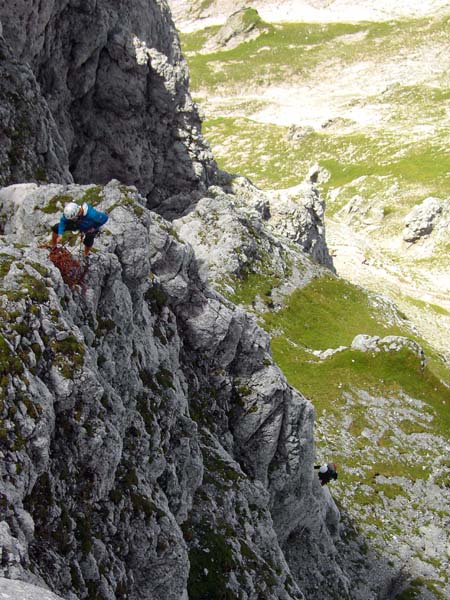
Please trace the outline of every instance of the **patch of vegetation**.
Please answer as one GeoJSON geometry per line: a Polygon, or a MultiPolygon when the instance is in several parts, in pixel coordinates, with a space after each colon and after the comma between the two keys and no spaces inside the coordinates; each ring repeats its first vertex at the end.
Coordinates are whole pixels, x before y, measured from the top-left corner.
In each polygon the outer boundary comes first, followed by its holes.
{"type": "Polygon", "coordinates": [[[141,217],[144,212],[144,208],[131,197],[127,192],[127,188],[123,185],[122,194],[123,194],[120,200],[108,208],[105,212],[109,214],[116,208],[120,206],[130,209],[137,217],[141,217]]]}
{"type": "Polygon", "coordinates": [[[49,298],[49,291],[45,283],[41,280],[27,274],[22,276],[18,279],[18,283],[22,288],[20,294],[28,296],[32,300],[40,304],[47,302],[49,298]],[[27,290],[27,293],[24,291],[27,290]]]}
{"type": "Polygon", "coordinates": [[[187,34],[180,33],[180,37],[182,41],[183,51],[185,54],[189,55],[194,53],[200,51],[208,39],[212,37],[219,30],[220,26],[213,26],[187,34]]]}
{"type": "MultiPolygon", "coordinates": [[[[396,484],[377,484],[377,491],[378,493],[382,492],[385,497],[389,499],[395,499],[399,496],[405,496],[405,490],[400,486],[396,484]]],[[[403,468],[402,473],[404,477],[404,470],[403,468]]],[[[423,476],[423,473],[420,474],[423,476]]]]}
{"type": "Polygon", "coordinates": [[[264,315],[265,326],[269,331],[282,330],[286,339],[301,345],[320,350],[338,347],[342,345],[349,346],[356,335],[363,333],[373,336],[400,335],[405,333],[398,326],[387,324],[384,309],[374,307],[368,294],[365,290],[346,281],[330,275],[314,279],[308,286],[294,292],[283,309],[264,315]]]}
{"type": "Polygon", "coordinates": [[[436,598],[444,598],[436,585],[437,582],[432,581],[426,579],[422,577],[418,577],[412,580],[407,589],[396,595],[394,600],[416,600],[421,598],[423,593],[424,589],[428,589],[430,591],[434,593],[436,598]]]}
{"type": "Polygon", "coordinates": [[[423,301],[419,299],[408,296],[403,296],[407,302],[411,304],[427,311],[432,311],[440,315],[446,316],[450,316],[450,312],[444,308],[435,304],[428,302],[423,301]]]}
{"type": "Polygon", "coordinates": [[[48,176],[46,170],[44,166],[40,166],[35,169],[34,174],[34,179],[41,182],[48,182],[48,176]]]}
{"type": "Polygon", "coordinates": [[[6,391],[8,380],[10,375],[21,375],[24,371],[23,363],[17,355],[9,345],[4,337],[0,334],[0,399],[6,397],[6,391]]]}
{"type": "Polygon", "coordinates": [[[15,259],[11,255],[3,253],[1,253],[0,256],[0,278],[4,278],[8,274],[11,267],[15,259]]]}
{"type": "Polygon", "coordinates": [[[201,427],[205,427],[214,432],[216,425],[213,412],[211,409],[211,404],[215,401],[217,394],[216,390],[213,388],[200,389],[198,394],[191,397],[189,404],[189,409],[190,417],[201,427]]]}
{"type": "Polygon", "coordinates": [[[227,534],[205,522],[196,526],[195,531],[198,538],[198,545],[191,548],[189,552],[190,570],[187,589],[189,597],[201,600],[205,600],[219,597],[218,592],[219,590],[221,600],[235,600],[235,594],[227,588],[228,574],[239,566],[234,554],[233,548],[227,534]]]}
{"type": "Polygon", "coordinates": [[[84,556],[88,555],[91,551],[93,544],[93,537],[92,526],[89,517],[87,515],[78,517],[76,524],[75,536],[80,545],[81,552],[84,556]]]}
{"type": "Polygon", "coordinates": [[[228,294],[229,299],[236,304],[243,304],[249,306],[254,302],[258,295],[264,303],[269,306],[271,303],[271,295],[273,289],[280,285],[282,277],[266,275],[258,273],[249,273],[242,278],[235,278],[232,283],[234,290],[234,294],[228,294]]]}
{"type": "Polygon", "coordinates": [[[212,483],[215,487],[217,489],[225,490],[235,486],[238,482],[243,480],[244,476],[231,465],[226,462],[216,453],[212,449],[204,452],[204,461],[206,469],[204,474],[203,483],[212,483]]]}
{"type": "Polygon", "coordinates": [[[305,174],[310,166],[312,153],[311,146],[315,146],[314,140],[318,134],[312,133],[302,140],[302,146],[295,149],[287,139],[287,128],[269,124],[262,124],[247,118],[239,117],[213,117],[205,120],[203,129],[205,135],[211,144],[220,167],[229,172],[245,176],[252,180],[255,184],[265,188],[281,189],[298,184],[301,173],[305,174]]]}
{"type": "Polygon", "coordinates": [[[408,419],[403,419],[397,423],[398,425],[403,432],[409,435],[419,433],[426,433],[430,428],[416,421],[413,421],[408,419]]]}
{"type": "Polygon", "coordinates": [[[68,194],[57,194],[50,199],[45,207],[38,209],[47,214],[53,214],[59,212],[63,210],[65,204],[73,201],[73,197],[68,194]]]}
{"type": "Polygon", "coordinates": [[[116,328],[116,324],[113,319],[108,318],[104,319],[98,316],[97,320],[98,326],[96,332],[97,335],[106,335],[112,331],[116,328]]]}
{"type": "Polygon", "coordinates": [[[36,262],[32,261],[28,261],[27,264],[29,265],[35,270],[43,277],[47,277],[49,274],[48,269],[40,264],[36,262]]]}
{"type": "Polygon", "coordinates": [[[82,204],[84,201],[90,204],[94,207],[100,203],[103,199],[103,188],[100,186],[93,186],[86,191],[81,199],[76,203],[82,204]]]}
{"type": "Polygon", "coordinates": [[[63,376],[68,379],[73,379],[74,376],[77,370],[81,369],[84,363],[84,356],[85,354],[83,345],[77,341],[77,340],[73,335],[69,335],[66,339],[59,341],[55,339],[50,343],[50,347],[54,354],[54,364],[60,371],[63,376]]]}
{"type": "Polygon", "coordinates": [[[161,314],[163,308],[167,305],[168,301],[167,295],[159,284],[153,282],[144,294],[144,298],[150,305],[152,312],[159,315],[161,314]]]}
{"type": "MultiPolygon", "coordinates": [[[[265,25],[265,31],[255,40],[250,40],[231,50],[192,55],[189,61],[193,88],[198,90],[206,88],[217,93],[224,83],[237,91],[238,87],[251,81],[262,84],[274,83],[287,77],[301,74],[319,63],[324,54],[322,47],[342,35],[362,30],[365,25],[286,23],[282,25],[272,26],[265,25]]],[[[199,33],[181,35],[183,47],[192,53],[204,40],[199,33]]],[[[210,36],[215,31],[210,28],[208,32],[210,36]]],[[[249,19],[254,18],[249,12],[249,19]]]]}
{"type": "Polygon", "coordinates": [[[155,374],[155,378],[159,386],[163,389],[175,389],[173,381],[173,376],[171,372],[166,369],[162,368],[155,374]]]}
{"type": "Polygon", "coordinates": [[[243,8],[242,19],[243,24],[246,28],[253,26],[257,28],[268,27],[272,27],[263,21],[256,9],[249,7],[243,8]]]}

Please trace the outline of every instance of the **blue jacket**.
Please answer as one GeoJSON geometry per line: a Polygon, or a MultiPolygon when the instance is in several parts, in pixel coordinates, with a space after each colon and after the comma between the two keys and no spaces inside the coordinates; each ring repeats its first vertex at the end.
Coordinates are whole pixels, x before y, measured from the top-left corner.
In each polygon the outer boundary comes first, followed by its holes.
{"type": "MultiPolygon", "coordinates": [[[[85,233],[92,228],[96,231],[98,231],[100,227],[106,223],[109,217],[106,213],[101,212],[94,209],[90,204],[86,203],[88,208],[86,215],[77,220],[72,222],[76,223],[80,231],[85,233]]],[[[66,228],[66,224],[71,221],[69,220],[63,215],[62,216],[59,223],[58,230],[58,235],[63,235],[66,228]]]]}

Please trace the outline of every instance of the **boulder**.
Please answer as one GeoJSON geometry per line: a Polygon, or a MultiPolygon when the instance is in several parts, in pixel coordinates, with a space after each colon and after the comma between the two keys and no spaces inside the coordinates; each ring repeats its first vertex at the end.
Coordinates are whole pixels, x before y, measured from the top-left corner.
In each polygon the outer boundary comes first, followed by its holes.
{"type": "Polygon", "coordinates": [[[442,201],[433,197],[427,197],[421,204],[416,206],[409,212],[404,221],[405,225],[402,236],[404,241],[413,243],[431,234],[442,212],[442,201]]]}
{"type": "Polygon", "coordinates": [[[211,52],[217,50],[229,50],[236,47],[241,44],[257,38],[264,32],[268,31],[268,25],[265,25],[256,10],[247,6],[231,14],[219,30],[203,47],[202,52],[211,52]]]}

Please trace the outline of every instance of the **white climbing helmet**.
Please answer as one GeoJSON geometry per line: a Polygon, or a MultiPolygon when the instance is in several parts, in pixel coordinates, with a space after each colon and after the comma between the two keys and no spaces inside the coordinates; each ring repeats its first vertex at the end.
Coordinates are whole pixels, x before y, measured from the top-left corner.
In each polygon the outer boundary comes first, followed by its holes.
{"type": "Polygon", "coordinates": [[[79,214],[80,210],[80,206],[74,202],[70,202],[65,205],[63,212],[66,219],[71,220],[76,220],[79,214]]]}
{"type": "Polygon", "coordinates": [[[323,465],[319,468],[319,472],[322,473],[326,473],[328,471],[328,467],[327,465],[323,465]]]}

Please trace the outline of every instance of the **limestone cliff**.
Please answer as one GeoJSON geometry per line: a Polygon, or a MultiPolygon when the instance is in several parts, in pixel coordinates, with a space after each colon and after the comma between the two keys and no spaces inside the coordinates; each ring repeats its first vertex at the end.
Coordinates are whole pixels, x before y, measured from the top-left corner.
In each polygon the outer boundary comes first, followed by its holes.
{"type": "Polygon", "coordinates": [[[21,181],[48,179],[70,182],[72,179],[68,170],[68,158],[65,145],[60,135],[47,104],[40,92],[39,86],[30,67],[16,59],[2,36],[0,23],[0,177],[0,185],[21,181]]]}
{"type": "Polygon", "coordinates": [[[113,181],[104,188],[25,184],[0,189],[0,212],[5,223],[5,235],[0,238],[2,275],[0,356],[1,396],[1,575],[47,586],[65,598],[142,598],[151,599],[214,598],[218,587],[231,598],[299,599],[316,588],[318,572],[334,574],[324,598],[347,595],[347,580],[338,567],[333,537],[338,535],[337,512],[328,494],[321,489],[313,470],[313,409],[308,401],[288,385],[272,360],[267,336],[250,315],[229,303],[199,278],[193,248],[180,242],[169,223],[147,210],[136,190],[113,181]],[[110,215],[82,288],[70,289],[48,257],[48,250],[37,248],[67,197],[89,200],[110,215]],[[281,548],[301,535],[302,561],[292,574],[281,548]]]}
{"type": "MultiPolygon", "coordinates": [[[[126,184],[134,184],[149,200],[151,206],[158,206],[161,200],[177,193],[202,188],[216,169],[210,150],[201,136],[199,117],[188,92],[188,73],[167,3],[162,0],[136,0],[129,2],[98,0],[52,0],[12,3],[0,0],[0,17],[6,42],[12,49],[16,67],[11,76],[19,80],[15,92],[21,122],[2,121],[2,136],[13,149],[0,155],[3,184],[31,180],[61,181],[59,174],[69,168],[75,181],[83,183],[105,183],[114,177],[126,184]],[[68,161],[63,160],[58,172],[53,161],[44,161],[38,156],[51,152],[53,145],[57,145],[60,160],[67,153],[68,161]],[[30,118],[26,109],[30,105],[36,105],[35,116],[30,118]],[[16,163],[28,163],[27,169],[17,170],[16,163]],[[25,143],[29,138],[37,138],[34,144],[25,143]],[[56,136],[53,118],[60,133],[56,136]]],[[[8,59],[3,50],[0,59],[3,70],[12,68],[3,62],[8,59]]]]}

